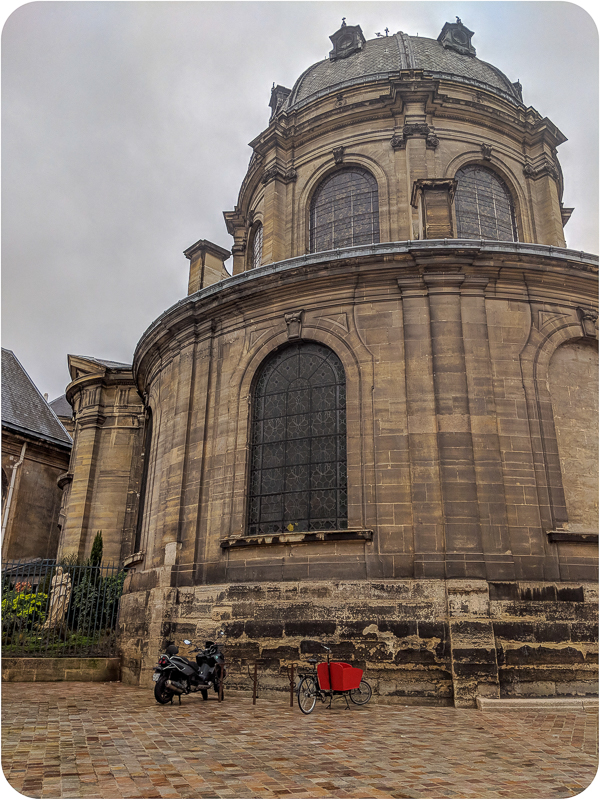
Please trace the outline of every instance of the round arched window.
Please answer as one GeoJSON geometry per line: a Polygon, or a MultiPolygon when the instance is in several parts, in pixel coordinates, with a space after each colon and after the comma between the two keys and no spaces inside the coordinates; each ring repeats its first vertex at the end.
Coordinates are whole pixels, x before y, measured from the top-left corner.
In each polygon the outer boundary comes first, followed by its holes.
{"type": "Polygon", "coordinates": [[[457,187],[454,200],[457,226],[457,239],[486,239],[506,241],[518,241],[513,201],[509,191],[505,184],[495,172],[478,165],[467,165],[456,172],[457,187]]]}
{"type": "Polygon", "coordinates": [[[317,189],[312,199],[310,211],[310,251],[315,252],[379,242],[379,215],[377,182],[369,172],[359,167],[355,167],[337,171],[324,179],[317,189]]]}
{"type": "Polygon", "coordinates": [[[313,342],[298,342],[274,353],[261,366],[253,392],[248,527],[248,534],[255,535],[301,531],[347,529],[346,426],[345,377],[343,366],[337,355],[326,346],[313,342]]]}

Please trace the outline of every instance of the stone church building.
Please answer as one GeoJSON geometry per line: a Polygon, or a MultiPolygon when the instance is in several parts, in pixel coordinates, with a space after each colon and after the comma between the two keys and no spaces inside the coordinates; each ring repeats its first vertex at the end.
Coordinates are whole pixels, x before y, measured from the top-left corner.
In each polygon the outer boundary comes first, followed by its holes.
{"type": "Polygon", "coordinates": [[[164,640],[200,639],[223,627],[232,687],[253,660],[262,658],[263,686],[287,687],[286,667],[326,641],[337,658],[361,665],[379,696],[420,703],[474,705],[477,697],[582,695],[596,693],[598,524],[597,451],[597,257],[565,248],[563,228],[573,210],[562,206],[563,180],[556,150],[566,138],[551,121],[524,103],[521,85],[476,56],[472,32],[458,20],[444,25],[437,40],[399,33],[366,40],[359,26],[344,25],[332,35],[329,56],[305,70],[291,89],[273,85],[269,126],[251,142],[252,156],[235,208],[224,215],[232,252],[203,239],[184,251],[190,265],[189,294],[154,321],[140,339],[131,365],[71,355],[67,398],[74,412],[74,442],[64,499],[60,553],[88,554],[97,529],[103,532],[105,557],[120,559],[129,571],[120,611],[124,681],[146,684],[164,640]],[[232,254],[233,276],[223,267],[232,254]]]}

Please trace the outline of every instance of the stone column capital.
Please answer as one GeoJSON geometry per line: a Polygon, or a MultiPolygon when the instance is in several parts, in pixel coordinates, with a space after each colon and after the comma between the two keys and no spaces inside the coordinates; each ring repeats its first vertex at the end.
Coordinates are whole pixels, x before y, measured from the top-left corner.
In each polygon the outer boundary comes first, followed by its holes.
{"type": "Polygon", "coordinates": [[[427,288],[423,281],[423,277],[420,275],[413,275],[409,276],[402,276],[396,279],[403,298],[414,297],[422,297],[427,295],[427,288]]]}
{"type": "Polygon", "coordinates": [[[428,288],[429,294],[446,293],[459,293],[462,285],[465,280],[465,275],[461,273],[447,273],[428,273],[424,274],[423,279],[428,288]]]}

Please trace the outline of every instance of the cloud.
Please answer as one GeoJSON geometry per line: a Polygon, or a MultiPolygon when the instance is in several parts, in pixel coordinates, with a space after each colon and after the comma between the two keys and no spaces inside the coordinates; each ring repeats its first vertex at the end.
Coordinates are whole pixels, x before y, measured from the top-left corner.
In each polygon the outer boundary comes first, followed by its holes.
{"type": "Polygon", "coordinates": [[[50,2],[21,5],[6,22],[3,34],[3,344],[14,350],[40,389],[57,397],[68,383],[67,352],[130,362],[137,340],[153,319],[186,294],[188,263],[181,251],[202,237],[231,248],[221,212],[232,209],[250,157],[248,142],[268,125],[270,88],[273,82],[291,87],[304,68],[328,55],[330,37],[346,13],[349,24],[360,24],[367,38],[386,28],[436,38],[444,23],[458,14],[472,30],[479,57],[500,67],[511,80],[522,80],[525,102],[551,118],[570,140],[559,151],[565,174],[565,205],[576,207],[566,231],[570,248],[597,250],[597,160],[597,31],[584,10],[570,3],[305,2],[119,2],[50,2]]]}

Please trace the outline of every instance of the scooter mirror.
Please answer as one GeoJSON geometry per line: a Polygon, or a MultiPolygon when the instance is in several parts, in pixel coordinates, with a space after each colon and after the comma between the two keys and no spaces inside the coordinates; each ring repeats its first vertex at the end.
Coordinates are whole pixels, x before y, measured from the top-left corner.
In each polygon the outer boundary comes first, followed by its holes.
{"type": "Polygon", "coordinates": [[[185,645],[190,645],[191,643],[191,641],[187,639],[185,639],[184,642],[185,645]]]}

